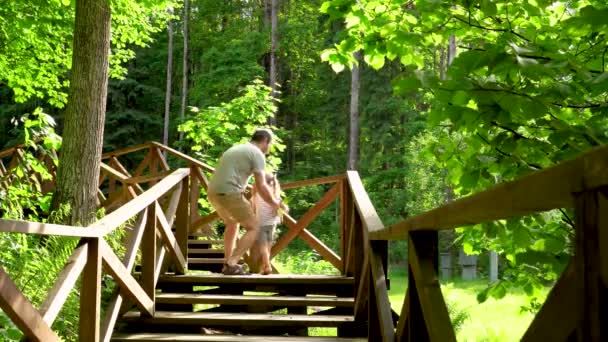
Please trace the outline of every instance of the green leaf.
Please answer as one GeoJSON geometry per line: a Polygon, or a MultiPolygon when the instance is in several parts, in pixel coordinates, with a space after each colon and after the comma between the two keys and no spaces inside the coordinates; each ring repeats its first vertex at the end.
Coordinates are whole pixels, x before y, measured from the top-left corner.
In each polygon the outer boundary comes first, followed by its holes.
{"type": "Polygon", "coordinates": [[[468,172],[463,175],[460,179],[459,185],[468,190],[475,188],[478,183],[480,175],[479,171],[477,170],[473,170],[475,171],[468,172]]]}
{"type": "Polygon", "coordinates": [[[480,303],[480,304],[485,302],[488,298],[489,288],[486,288],[477,294],[477,302],[480,303]]]}
{"type": "Polygon", "coordinates": [[[384,66],[385,62],[385,56],[380,54],[366,54],[364,57],[365,62],[370,65],[376,70],[380,69],[384,66]]]}
{"type": "Polygon", "coordinates": [[[497,13],[497,7],[495,3],[491,0],[482,0],[481,2],[481,6],[480,6],[483,13],[487,16],[495,16],[497,13]]]}

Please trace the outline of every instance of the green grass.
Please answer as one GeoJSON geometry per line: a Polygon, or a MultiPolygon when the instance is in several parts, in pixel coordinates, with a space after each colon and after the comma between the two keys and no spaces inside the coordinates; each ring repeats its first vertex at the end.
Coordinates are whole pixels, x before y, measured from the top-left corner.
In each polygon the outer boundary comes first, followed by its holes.
{"type": "MultiPolygon", "coordinates": [[[[458,311],[466,311],[469,316],[457,333],[457,340],[468,342],[498,342],[519,341],[525,331],[529,325],[533,317],[531,313],[520,313],[521,306],[527,304],[527,296],[522,292],[509,293],[505,298],[498,300],[491,298],[482,304],[478,303],[476,299],[477,293],[487,286],[484,280],[478,281],[458,281],[442,283],[442,292],[447,304],[458,311]]],[[[391,272],[390,276],[391,282],[391,289],[389,295],[392,308],[399,313],[401,309],[407,286],[407,278],[404,273],[391,272]]],[[[545,289],[542,295],[546,296],[549,289],[545,289]]]]}

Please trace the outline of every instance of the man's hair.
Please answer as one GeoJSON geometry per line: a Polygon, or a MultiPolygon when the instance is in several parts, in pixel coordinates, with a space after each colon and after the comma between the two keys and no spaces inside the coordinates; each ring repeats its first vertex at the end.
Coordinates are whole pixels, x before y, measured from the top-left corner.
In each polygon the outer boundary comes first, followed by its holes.
{"type": "Polygon", "coordinates": [[[257,129],[253,134],[251,138],[251,142],[261,143],[266,141],[271,142],[272,140],[272,131],[268,129],[263,128],[261,129],[257,129]]]}

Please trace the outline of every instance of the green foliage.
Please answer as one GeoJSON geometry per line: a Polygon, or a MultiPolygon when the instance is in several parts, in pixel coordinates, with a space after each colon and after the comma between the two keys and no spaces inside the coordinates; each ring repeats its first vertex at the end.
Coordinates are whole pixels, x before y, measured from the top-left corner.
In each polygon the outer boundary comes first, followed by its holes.
{"type": "MultiPolygon", "coordinates": [[[[345,21],[345,37],[320,56],[339,70],[354,63],[353,52],[363,50],[366,64],[377,70],[391,61],[398,61],[403,67],[393,80],[394,93],[404,96],[416,96],[432,130],[443,132],[427,145],[425,153],[438,167],[447,170],[447,180],[457,195],[462,196],[484,189],[501,181],[514,179],[531,171],[548,167],[608,140],[608,118],[605,105],[606,87],[605,56],[607,24],[597,19],[608,10],[604,1],[572,1],[565,3],[546,1],[457,1],[449,3],[426,0],[408,2],[391,0],[375,1],[356,1],[335,0],[324,2],[321,10],[334,18],[345,21]],[[442,78],[442,61],[450,37],[455,37],[459,52],[442,78]]],[[[530,295],[545,282],[555,280],[567,260],[572,231],[565,212],[538,215],[480,226],[460,231],[468,252],[494,249],[505,254],[510,263],[501,283],[492,285],[480,298],[490,295],[500,298],[506,289],[522,285],[530,295]]]]}
{"type": "MultiPolygon", "coordinates": [[[[185,133],[187,141],[186,145],[199,156],[201,160],[209,161],[213,164],[227,148],[235,144],[248,141],[256,128],[265,125],[269,117],[273,116],[276,109],[270,94],[270,87],[264,85],[262,81],[256,80],[242,91],[242,95],[218,106],[214,106],[201,110],[195,107],[191,108],[194,114],[189,119],[179,126],[178,130],[185,133]]],[[[269,159],[269,164],[276,168],[280,163],[277,153],[285,149],[275,129],[275,138],[269,159]]]]}
{"type": "MultiPolygon", "coordinates": [[[[33,98],[46,101],[50,106],[63,108],[67,100],[67,89],[69,85],[67,73],[71,67],[73,33],[75,10],[75,1],[60,0],[46,1],[10,1],[3,4],[0,9],[0,24],[1,40],[5,43],[0,46],[0,79],[14,91],[14,101],[21,103],[33,98]]],[[[139,2],[128,0],[112,0],[112,47],[110,59],[112,77],[124,77],[125,69],[122,64],[135,56],[130,46],[145,46],[151,42],[151,34],[160,30],[164,25],[168,17],[166,10],[167,6],[175,6],[177,1],[171,0],[154,0],[139,2]]]]}
{"type": "Polygon", "coordinates": [[[306,274],[318,275],[322,274],[331,275],[338,275],[339,271],[333,265],[319,257],[315,252],[309,250],[307,251],[303,251],[289,255],[281,256],[278,259],[279,262],[277,266],[280,269],[281,273],[306,274]]]}
{"type": "Polygon", "coordinates": [[[52,117],[38,109],[31,114],[22,117],[16,125],[23,124],[23,154],[12,171],[0,177],[0,184],[7,184],[0,188],[0,215],[6,218],[21,219],[26,219],[34,221],[40,221],[49,214],[52,193],[42,193],[42,185],[39,179],[32,174],[37,173],[42,181],[52,181],[52,176],[47,167],[38,157],[47,156],[57,166],[56,152],[61,144],[61,139],[54,131],[55,122],[52,117]]]}

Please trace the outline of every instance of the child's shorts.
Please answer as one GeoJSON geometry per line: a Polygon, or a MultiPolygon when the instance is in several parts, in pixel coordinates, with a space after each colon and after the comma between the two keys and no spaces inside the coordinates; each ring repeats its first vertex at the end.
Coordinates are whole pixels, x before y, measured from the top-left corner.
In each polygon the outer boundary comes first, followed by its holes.
{"type": "Polygon", "coordinates": [[[262,243],[272,243],[273,241],[274,233],[276,226],[277,225],[264,225],[266,226],[261,226],[258,232],[257,238],[257,242],[262,243]]]}

